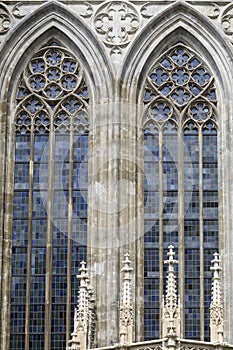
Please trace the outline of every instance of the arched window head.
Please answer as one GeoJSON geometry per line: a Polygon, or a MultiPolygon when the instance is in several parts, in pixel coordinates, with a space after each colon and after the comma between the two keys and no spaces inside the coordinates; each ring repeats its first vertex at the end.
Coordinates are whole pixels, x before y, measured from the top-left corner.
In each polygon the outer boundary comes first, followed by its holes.
{"type": "Polygon", "coordinates": [[[144,186],[145,260],[144,264],[145,288],[145,340],[162,337],[162,318],[160,308],[164,291],[164,267],[162,262],[166,257],[167,248],[171,244],[175,247],[176,253],[179,258],[178,276],[179,292],[181,300],[181,336],[188,339],[209,340],[209,308],[211,296],[210,281],[211,283],[210,262],[214,252],[218,248],[218,201],[217,128],[217,99],[213,75],[200,56],[180,42],[157,59],[147,75],[143,99],[144,105],[143,125],[144,129],[144,169],[145,177],[144,186]]]}
{"type": "Polygon", "coordinates": [[[216,100],[216,95],[213,77],[200,59],[190,50],[183,45],[179,44],[171,49],[159,59],[157,64],[150,70],[146,80],[146,86],[144,98],[144,102],[147,107],[147,111],[144,120],[144,129],[152,131],[154,127],[162,127],[169,120],[170,122],[183,127],[187,124],[192,123],[202,125],[211,121],[216,122],[215,112],[216,100]]]}
{"type": "Polygon", "coordinates": [[[18,90],[17,99],[16,131],[22,133],[28,133],[30,130],[36,133],[43,133],[50,130],[63,132],[72,129],[80,133],[88,131],[89,121],[88,123],[87,107],[89,99],[88,92],[81,63],[78,60],[71,52],[60,45],[57,42],[53,41],[34,54],[30,61],[26,66],[23,73],[18,90]]]}

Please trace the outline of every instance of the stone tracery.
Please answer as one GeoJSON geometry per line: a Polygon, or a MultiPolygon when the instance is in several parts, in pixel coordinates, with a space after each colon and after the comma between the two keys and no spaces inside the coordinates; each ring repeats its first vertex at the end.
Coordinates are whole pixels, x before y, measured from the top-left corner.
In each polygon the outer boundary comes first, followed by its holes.
{"type": "Polygon", "coordinates": [[[55,130],[64,131],[70,129],[71,123],[74,130],[81,132],[86,132],[89,126],[87,110],[87,106],[89,100],[87,88],[83,75],[83,70],[81,65],[75,57],[75,56],[55,42],[52,42],[35,54],[25,69],[20,84],[17,97],[18,105],[18,111],[16,119],[17,130],[23,133],[29,132],[33,119],[35,132],[43,132],[49,129],[50,119],[49,115],[54,115],[54,124],[55,130]]]}

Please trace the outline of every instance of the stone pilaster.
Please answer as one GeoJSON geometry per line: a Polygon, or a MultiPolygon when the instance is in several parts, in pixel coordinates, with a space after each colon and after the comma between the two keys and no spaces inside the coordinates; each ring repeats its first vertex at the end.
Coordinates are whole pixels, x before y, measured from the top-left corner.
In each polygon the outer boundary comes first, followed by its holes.
{"type": "Polygon", "coordinates": [[[174,267],[179,262],[174,259],[175,252],[173,250],[174,247],[171,244],[168,248],[169,250],[167,254],[169,259],[163,263],[168,264],[167,278],[165,299],[163,299],[162,312],[162,319],[163,325],[162,329],[163,335],[162,333],[163,338],[167,338],[167,347],[170,349],[176,349],[176,338],[180,336],[180,313],[178,300],[177,295],[176,277],[174,267]]]}
{"type": "Polygon", "coordinates": [[[131,273],[133,269],[134,268],[130,267],[131,262],[129,259],[129,255],[127,252],[125,255],[125,259],[123,262],[123,267],[120,271],[124,274],[123,278],[122,287],[122,292],[120,306],[120,322],[119,326],[120,340],[120,344],[122,345],[127,344],[131,344],[133,340],[133,309],[131,293],[131,273]]]}
{"type": "Polygon", "coordinates": [[[219,254],[218,253],[214,253],[214,259],[210,262],[214,265],[210,268],[213,272],[212,285],[212,299],[210,307],[210,326],[211,342],[214,343],[222,343],[223,341],[223,308],[221,288],[222,288],[221,283],[221,270],[219,254]]]}

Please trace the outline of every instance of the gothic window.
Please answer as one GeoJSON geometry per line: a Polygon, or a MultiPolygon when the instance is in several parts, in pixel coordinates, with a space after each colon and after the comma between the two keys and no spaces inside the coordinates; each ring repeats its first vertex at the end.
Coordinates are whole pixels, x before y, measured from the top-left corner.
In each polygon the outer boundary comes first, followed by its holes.
{"type": "Polygon", "coordinates": [[[145,298],[144,304],[145,316],[145,340],[161,337],[159,326],[161,318],[160,311],[161,302],[164,291],[164,269],[163,262],[167,249],[170,244],[174,245],[179,259],[178,275],[181,304],[184,310],[181,319],[183,326],[183,337],[191,339],[204,340],[209,340],[209,308],[211,291],[210,287],[211,275],[209,271],[210,263],[214,251],[218,250],[218,208],[217,133],[216,94],[213,76],[200,57],[184,45],[179,43],[160,57],[149,72],[147,77],[144,98],[145,113],[144,118],[144,161],[145,181],[144,185],[145,261],[144,278],[145,298]]]}
{"type": "Polygon", "coordinates": [[[18,87],[16,100],[15,133],[14,203],[13,212],[12,282],[11,289],[11,331],[10,350],[46,349],[45,330],[48,332],[51,343],[51,349],[61,350],[66,348],[66,335],[71,333],[70,324],[76,301],[77,284],[76,276],[81,260],[86,259],[87,219],[87,162],[89,121],[88,112],[89,97],[82,66],[75,55],[55,41],[51,41],[32,56],[22,73],[18,87]]]}

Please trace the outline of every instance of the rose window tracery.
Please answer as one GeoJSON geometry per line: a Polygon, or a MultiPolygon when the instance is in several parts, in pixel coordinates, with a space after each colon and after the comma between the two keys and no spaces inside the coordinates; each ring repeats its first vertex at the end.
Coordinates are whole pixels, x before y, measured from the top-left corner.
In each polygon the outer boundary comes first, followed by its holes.
{"type": "Polygon", "coordinates": [[[35,132],[43,133],[50,130],[52,121],[55,130],[64,131],[70,129],[71,123],[73,128],[79,132],[87,132],[89,126],[87,108],[89,99],[88,92],[83,73],[83,69],[80,63],[72,53],[55,42],[51,42],[36,53],[26,67],[23,73],[17,95],[18,109],[16,120],[16,128],[21,133],[25,133],[30,132],[32,125],[35,132]]]}
{"type": "Polygon", "coordinates": [[[183,45],[180,44],[161,57],[158,64],[154,67],[148,75],[144,98],[144,102],[148,109],[145,125],[149,122],[162,123],[169,117],[175,121],[183,123],[192,118],[195,122],[202,123],[211,118],[215,123],[215,114],[216,96],[213,79],[211,75],[200,59],[183,45]],[[161,118],[158,118],[158,112],[153,117],[153,112],[158,104],[158,100],[163,100],[169,110],[174,112],[166,118],[160,113],[161,118]]]}

